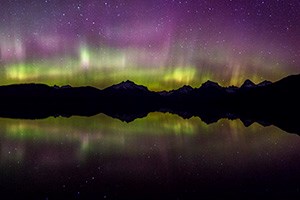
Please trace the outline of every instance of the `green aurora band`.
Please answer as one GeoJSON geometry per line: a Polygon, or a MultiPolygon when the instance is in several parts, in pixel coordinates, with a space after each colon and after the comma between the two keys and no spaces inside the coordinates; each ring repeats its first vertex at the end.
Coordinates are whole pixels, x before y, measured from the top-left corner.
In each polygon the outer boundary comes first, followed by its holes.
{"type": "Polygon", "coordinates": [[[247,77],[257,83],[262,81],[266,78],[273,80],[280,79],[284,73],[283,67],[270,61],[267,62],[260,59],[247,58],[246,61],[227,61],[227,66],[226,71],[222,63],[229,58],[217,52],[214,60],[209,61],[209,65],[204,63],[200,66],[196,65],[196,61],[192,62],[182,61],[179,57],[177,62],[172,64],[169,62],[167,56],[163,55],[156,60],[152,61],[147,60],[147,55],[151,52],[143,51],[136,49],[117,49],[93,47],[84,44],[79,46],[77,53],[74,55],[56,56],[48,57],[44,59],[21,60],[2,64],[0,76],[0,84],[23,83],[35,82],[44,83],[51,85],[70,85],[75,86],[90,85],[101,89],[125,80],[131,80],[139,84],[145,85],[150,89],[155,91],[176,89],[184,85],[190,85],[194,87],[198,87],[203,83],[208,80],[218,81],[221,85],[227,86],[232,85],[241,85],[247,77]],[[268,70],[272,65],[277,66],[277,70],[271,73],[268,70]],[[246,67],[250,65],[260,67],[246,67]],[[213,65],[215,70],[210,70],[213,65]],[[260,68],[263,64],[266,68],[260,68]],[[259,69],[261,73],[256,73],[259,69]],[[212,72],[219,71],[216,73],[212,72]]]}

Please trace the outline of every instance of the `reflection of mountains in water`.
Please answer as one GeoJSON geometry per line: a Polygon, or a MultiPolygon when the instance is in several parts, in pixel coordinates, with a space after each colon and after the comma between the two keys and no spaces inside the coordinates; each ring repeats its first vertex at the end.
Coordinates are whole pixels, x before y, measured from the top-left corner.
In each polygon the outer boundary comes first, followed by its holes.
{"type": "Polygon", "coordinates": [[[247,127],[255,121],[265,126],[272,124],[288,132],[300,134],[300,126],[298,118],[300,97],[297,93],[300,88],[300,75],[293,75],[272,83],[266,80],[257,85],[247,79],[240,88],[234,86],[226,87],[219,86],[218,83],[208,81],[198,88],[193,88],[189,86],[184,86],[176,90],[157,92],[149,91],[146,87],[138,85],[130,81],[120,83],[101,90],[91,87],[74,87],[66,86],[60,87],[56,86],[52,87],[42,84],[27,84],[0,86],[0,96],[1,100],[0,111],[0,117],[33,119],[44,118],[51,116],[70,116],[74,115],[87,116],[91,116],[99,113],[103,113],[112,117],[129,122],[137,118],[145,117],[149,112],[157,111],[174,113],[184,118],[189,118],[193,116],[199,116],[205,123],[211,123],[223,118],[235,119],[240,118],[247,127]]]}

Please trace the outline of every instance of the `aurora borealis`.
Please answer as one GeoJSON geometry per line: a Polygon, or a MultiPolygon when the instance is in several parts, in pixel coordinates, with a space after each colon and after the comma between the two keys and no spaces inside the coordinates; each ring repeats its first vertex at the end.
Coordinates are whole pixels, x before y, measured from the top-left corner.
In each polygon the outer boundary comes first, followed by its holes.
{"type": "MultiPolygon", "coordinates": [[[[150,114],[145,107],[154,98],[137,85],[128,95],[140,90],[143,97],[133,95],[128,99],[122,89],[119,95],[108,96],[107,102],[117,97],[118,101],[106,105],[104,96],[110,93],[109,89],[98,95],[89,87],[78,89],[60,86],[66,85],[77,86],[89,85],[101,89],[128,80],[154,91],[171,90],[187,85],[198,87],[208,80],[218,82],[221,86],[240,85],[248,78],[257,83],[267,80],[275,81],[292,74],[300,74],[300,0],[2,0],[0,4],[0,85],[19,83],[44,83],[52,87],[34,85],[24,87],[2,87],[0,127],[0,192],[2,198],[11,199],[205,199],[299,199],[300,193],[300,137],[289,130],[299,129],[298,118],[292,116],[299,110],[293,97],[297,96],[299,81],[284,81],[284,87],[270,87],[272,91],[285,91],[266,99],[257,97],[246,85],[236,100],[228,97],[224,104],[230,101],[228,112],[222,105],[214,107],[197,100],[207,96],[190,95],[183,90],[177,95],[174,91],[157,93],[163,98],[158,98],[158,106],[149,106],[150,114]],[[172,93],[179,101],[170,101],[170,110],[159,106],[168,104],[172,93]],[[83,113],[89,117],[71,116],[63,112],[75,114],[83,113]],[[92,115],[102,107],[106,114],[92,115]],[[128,123],[118,119],[131,119],[144,116],[128,123]],[[43,114],[43,107],[47,113],[55,113],[49,117],[43,114]],[[277,120],[276,115],[281,112],[285,116],[277,120]],[[268,120],[276,122],[278,127],[271,125],[268,120]],[[181,95],[188,97],[186,102],[182,100],[181,95]],[[31,115],[36,110],[39,117],[31,115]],[[184,108],[193,111],[190,115],[184,108]],[[68,112],[74,109],[80,112],[68,112]]],[[[221,91],[211,82],[213,95],[207,95],[210,99],[222,99],[221,91]]],[[[239,89],[226,88],[226,96],[239,89]]],[[[253,86],[259,94],[268,91],[253,86]]]]}
{"type": "Polygon", "coordinates": [[[50,84],[90,85],[102,88],[114,83],[129,79],[139,84],[143,84],[153,90],[172,89],[187,84],[198,86],[208,79],[219,82],[223,85],[239,85],[247,78],[257,82],[267,79],[273,81],[277,80],[286,75],[300,73],[300,50],[299,46],[300,36],[300,2],[296,0],[255,0],[251,1],[235,0],[201,1],[185,0],[159,0],[147,1],[133,0],[129,1],[121,0],[108,1],[100,0],[68,0],[64,1],[54,0],[10,0],[1,2],[0,13],[0,84],[5,84],[25,82],[38,82],[50,84]]]}

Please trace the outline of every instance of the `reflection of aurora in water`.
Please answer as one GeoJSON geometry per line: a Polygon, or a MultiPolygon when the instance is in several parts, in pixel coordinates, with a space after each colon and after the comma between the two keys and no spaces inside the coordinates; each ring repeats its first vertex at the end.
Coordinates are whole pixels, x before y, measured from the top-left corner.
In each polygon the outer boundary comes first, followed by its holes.
{"type": "Polygon", "coordinates": [[[194,154],[205,151],[209,152],[216,157],[211,159],[216,159],[221,157],[230,155],[243,150],[246,157],[249,154],[264,152],[268,152],[275,157],[290,151],[291,149],[286,147],[294,147],[299,141],[296,135],[287,134],[275,127],[263,127],[255,123],[246,129],[239,120],[230,121],[228,120],[221,120],[217,123],[207,125],[198,118],[183,119],[176,115],[157,113],[151,113],[145,118],[136,120],[130,123],[125,123],[101,114],[90,118],[77,117],[65,118],[50,118],[43,120],[24,120],[2,119],[0,121],[2,133],[1,136],[1,159],[3,163],[13,161],[18,163],[26,161],[24,159],[29,156],[27,148],[33,148],[30,146],[34,146],[42,151],[38,153],[43,161],[51,163],[63,164],[65,159],[54,161],[65,154],[70,154],[65,161],[71,162],[75,162],[79,160],[85,160],[90,154],[119,155],[137,155],[141,153],[148,155],[157,154],[161,156],[166,156],[166,151],[188,152],[194,154]]]}

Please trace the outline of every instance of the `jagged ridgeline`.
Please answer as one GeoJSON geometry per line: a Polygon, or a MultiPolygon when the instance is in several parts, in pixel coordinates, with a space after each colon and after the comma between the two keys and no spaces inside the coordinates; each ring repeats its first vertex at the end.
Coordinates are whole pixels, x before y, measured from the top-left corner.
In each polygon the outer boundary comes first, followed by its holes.
{"type": "Polygon", "coordinates": [[[211,123],[223,118],[235,119],[239,117],[247,126],[257,121],[263,125],[275,125],[289,132],[300,133],[299,122],[298,118],[300,97],[298,93],[300,88],[300,75],[292,75],[273,83],[265,80],[257,85],[247,79],[241,87],[232,86],[228,87],[222,87],[217,83],[211,81],[207,81],[198,88],[193,88],[189,86],[184,86],[176,90],[156,92],[150,91],[144,86],[138,85],[128,80],[101,90],[90,86],[78,87],[65,86],[61,87],[55,86],[51,87],[43,84],[24,84],[0,86],[0,95],[1,101],[0,116],[12,118],[26,118],[30,119],[45,118],[51,116],[70,116],[74,115],[87,116],[95,115],[99,113],[103,113],[127,122],[145,116],[150,112],[159,111],[177,114],[185,118],[189,118],[193,116],[199,116],[205,123],[211,123]]]}

